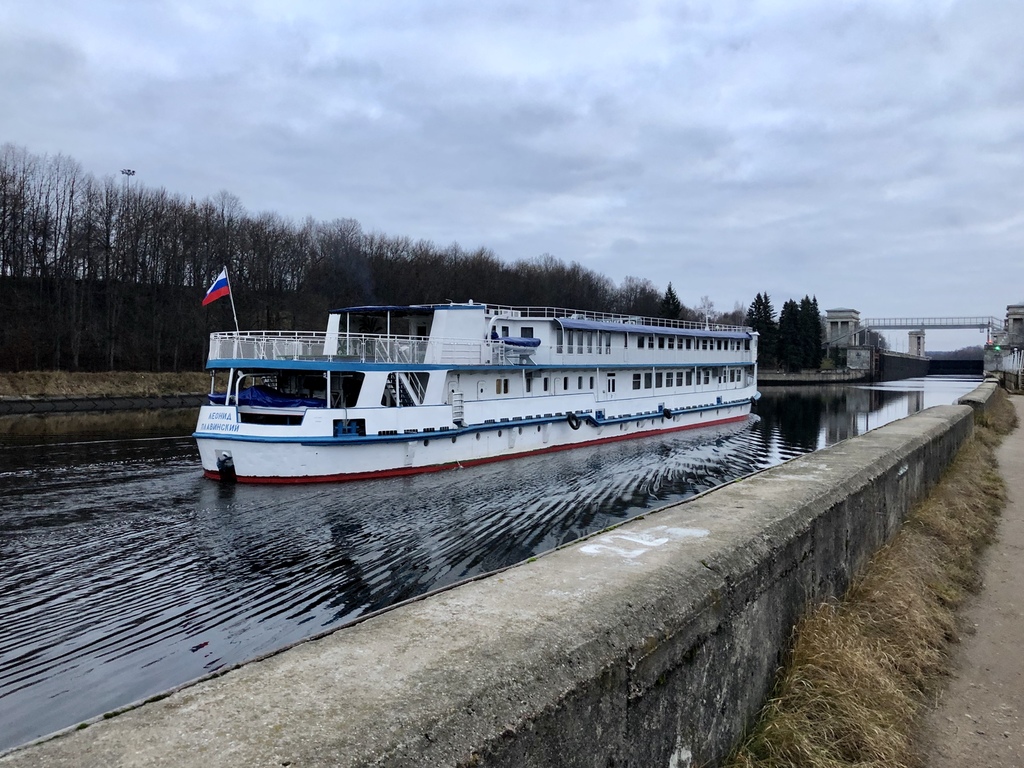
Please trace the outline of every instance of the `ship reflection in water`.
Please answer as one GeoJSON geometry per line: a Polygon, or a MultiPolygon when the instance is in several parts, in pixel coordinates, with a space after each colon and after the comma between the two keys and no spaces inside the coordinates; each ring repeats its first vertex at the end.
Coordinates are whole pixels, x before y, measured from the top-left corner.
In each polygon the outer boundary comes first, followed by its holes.
{"type": "Polygon", "coordinates": [[[188,436],[195,413],[169,414],[110,422],[99,416],[0,418],[0,651],[0,751],[332,628],[368,613],[478,574],[502,568],[639,514],[854,435],[932,405],[951,402],[977,385],[973,379],[927,379],[865,387],[766,390],[750,422],[723,428],[686,432],[416,477],[338,485],[290,486],[231,486],[201,478],[194,443],[188,436]]]}

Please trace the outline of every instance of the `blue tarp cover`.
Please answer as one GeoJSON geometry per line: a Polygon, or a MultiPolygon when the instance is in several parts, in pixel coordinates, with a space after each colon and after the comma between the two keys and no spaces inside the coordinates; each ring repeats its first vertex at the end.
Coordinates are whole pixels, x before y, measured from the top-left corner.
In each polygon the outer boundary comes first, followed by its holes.
{"type": "Polygon", "coordinates": [[[525,337],[503,337],[496,339],[508,345],[526,347],[538,347],[541,343],[539,338],[525,337]]]}
{"type": "MultiPolygon", "coordinates": [[[[296,408],[300,407],[315,408],[326,406],[326,400],[319,398],[304,398],[282,393],[275,389],[262,385],[256,385],[240,391],[238,395],[238,405],[247,406],[286,408],[296,408]]],[[[211,404],[224,405],[226,394],[209,394],[211,404]]]]}

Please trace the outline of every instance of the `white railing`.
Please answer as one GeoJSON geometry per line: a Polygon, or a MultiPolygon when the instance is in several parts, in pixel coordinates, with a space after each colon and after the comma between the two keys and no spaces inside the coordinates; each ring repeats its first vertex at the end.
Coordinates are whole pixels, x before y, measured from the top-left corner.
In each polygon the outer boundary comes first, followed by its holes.
{"type": "Polygon", "coordinates": [[[696,321],[675,320],[663,318],[607,313],[552,307],[519,307],[487,304],[486,312],[494,318],[506,317],[513,319],[527,319],[531,318],[550,319],[577,319],[645,326],[720,331],[750,331],[747,327],[730,325],[712,324],[696,321]]]}
{"type": "Polygon", "coordinates": [[[209,359],[304,360],[321,360],[348,359],[362,362],[415,364],[424,362],[429,341],[423,337],[387,336],[363,334],[342,334],[331,337],[330,342],[335,347],[324,349],[329,337],[325,332],[252,331],[237,333],[233,332],[211,333],[209,359]]]}
{"type": "Polygon", "coordinates": [[[425,363],[428,341],[421,337],[407,337],[364,335],[339,335],[337,342],[337,348],[335,354],[328,354],[328,359],[356,360],[360,362],[383,363],[420,364],[425,363]]]}
{"type": "Polygon", "coordinates": [[[594,346],[595,354],[563,354],[548,344],[536,348],[507,344],[499,340],[455,339],[430,340],[424,337],[365,334],[329,334],[321,332],[252,331],[248,332],[220,332],[211,334],[209,360],[293,360],[342,361],[399,365],[557,365],[664,364],[685,365],[690,363],[732,362],[752,360],[753,352],[749,350],[642,350],[622,347],[606,348],[594,346]]]}
{"type": "Polygon", "coordinates": [[[228,359],[290,360],[312,358],[322,354],[325,334],[315,332],[256,331],[240,333],[232,332],[211,333],[209,360],[228,359]]]}
{"type": "Polygon", "coordinates": [[[660,349],[629,349],[617,345],[613,348],[593,346],[596,353],[570,354],[548,345],[524,347],[490,339],[440,339],[433,341],[422,336],[384,336],[376,334],[333,334],[311,331],[247,331],[242,333],[226,332],[210,334],[210,360],[342,360],[397,365],[474,366],[574,365],[655,364],[678,360],[678,365],[694,362],[745,359],[753,356],[753,351],[700,349],[673,352],[660,349]]]}
{"type": "Polygon", "coordinates": [[[220,332],[211,334],[209,360],[339,360],[366,363],[408,364],[413,365],[422,363],[476,365],[492,362],[488,341],[451,339],[432,343],[424,337],[365,334],[343,334],[331,335],[321,332],[252,331],[248,332],[220,332]]]}
{"type": "Polygon", "coordinates": [[[1024,369],[1024,351],[1019,350],[1015,350],[1010,353],[1003,355],[999,360],[998,365],[998,369],[1004,372],[1013,373],[1020,375],[1024,369]]]}

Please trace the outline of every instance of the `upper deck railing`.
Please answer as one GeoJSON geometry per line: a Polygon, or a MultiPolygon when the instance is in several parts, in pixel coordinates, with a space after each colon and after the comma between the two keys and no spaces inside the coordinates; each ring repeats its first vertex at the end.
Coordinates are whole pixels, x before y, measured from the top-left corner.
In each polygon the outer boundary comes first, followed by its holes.
{"type": "Polygon", "coordinates": [[[308,359],[322,354],[326,334],[322,332],[252,331],[248,332],[229,332],[211,333],[209,360],[236,359],[282,360],[295,359],[308,359]]]}
{"type": "Polygon", "coordinates": [[[643,316],[609,313],[553,307],[521,307],[486,304],[486,312],[493,317],[507,317],[515,319],[581,319],[612,323],[670,328],[725,331],[739,331],[750,330],[745,326],[729,325],[643,316]]]}
{"type": "Polygon", "coordinates": [[[447,363],[470,365],[490,363],[493,342],[473,339],[448,339],[432,344],[427,337],[368,334],[329,334],[325,332],[287,331],[249,331],[211,333],[209,360],[265,360],[272,361],[293,360],[336,360],[370,363],[402,364],[447,363]]]}
{"type": "Polygon", "coordinates": [[[548,343],[536,348],[507,343],[499,339],[450,339],[434,340],[420,336],[410,336],[283,331],[212,332],[208,361],[244,367],[247,361],[318,361],[365,364],[471,366],[592,365],[601,366],[629,364],[639,365],[668,364],[674,365],[753,362],[754,351],[750,349],[702,348],[684,349],[681,344],[674,349],[649,348],[643,349],[620,344],[609,347],[596,344],[591,347],[561,348],[548,343]]]}

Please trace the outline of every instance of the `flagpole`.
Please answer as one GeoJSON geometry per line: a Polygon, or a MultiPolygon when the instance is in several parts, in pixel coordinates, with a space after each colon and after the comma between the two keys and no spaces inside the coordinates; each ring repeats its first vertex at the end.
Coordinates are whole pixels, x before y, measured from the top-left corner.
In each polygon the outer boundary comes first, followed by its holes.
{"type": "Polygon", "coordinates": [[[228,293],[231,303],[236,329],[236,333],[240,334],[240,330],[233,295],[233,291],[231,290],[230,279],[227,267],[225,264],[224,269],[227,284],[229,289],[228,293]]]}

